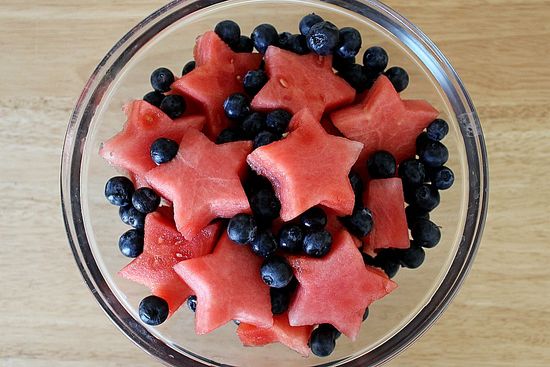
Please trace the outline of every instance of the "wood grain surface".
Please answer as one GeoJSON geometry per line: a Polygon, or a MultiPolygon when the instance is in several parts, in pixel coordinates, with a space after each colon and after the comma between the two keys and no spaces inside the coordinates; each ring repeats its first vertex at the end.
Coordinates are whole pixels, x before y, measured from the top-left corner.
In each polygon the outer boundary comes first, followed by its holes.
{"type": "MultiPolygon", "coordinates": [[[[550,2],[542,0],[416,0],[389,0],[388,4],[402,13],[426,32],[449,58],[463,79],[477,107],[483,126],[490,158],[490,207],[484,238],[473,269],[459,295],[437,323],[417,342],[388,365],[393,366],[550,366],[550,2]]],[[[83,282],[68,247],[59,204],[59,166],[62,143],[70,111],[86,79],[102,56],[131,26],[162,5],[164,1],[138,0],[98,1],[0,0],[0,326],[0,367],[74,366],[79,367],[153,366],[158,364],[126,339],[104,315],[83,282]]]]}

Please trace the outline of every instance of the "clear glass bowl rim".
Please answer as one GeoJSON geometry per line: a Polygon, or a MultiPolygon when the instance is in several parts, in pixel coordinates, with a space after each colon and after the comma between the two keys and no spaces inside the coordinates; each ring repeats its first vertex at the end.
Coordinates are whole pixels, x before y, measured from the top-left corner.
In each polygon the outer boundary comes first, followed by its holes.
{"type": "MultiPolygon", "coordinates": [[[[96,110],[109,87],[123,67],[144,44],[162,30],[185,16],[209,6],[231,0],[175,0],[151,14],[128,32],[107,54],[96,68],[86,84],[77,102],[69,122],[63,147],[60,179],[62,208],[67,235],[75,259],[85,281],[102,308],[117,327],[142,349],[167,365],[195,367],[220,364],[189,353],[180,353],[159,340],[129,314],[110,289],[99,268],[93,255],[84,225],[80,187],[82,159],[88,131],[96,110]]],[[[423,334],[435,321],[453,299],[469,271],[479,245],[487,214],[488,196],[488,164],[486,148],[480,123],[474,106],[461,80],[447,59],[424,33],[409,21],[387,6],[375,0],[318,0],[318,2],[333,4],[364,16],[377,23],[398,38],[416,54],[440,84],[451,104],[456,115],[464,141],[468,168],[469,189],[467,210],[462,241],[446,275],[431,299],[411,321],[396,334],[368,353],[356,358],[346,358],[331,364],[352,367],[382,364],[395,356],[423,334]]]]}

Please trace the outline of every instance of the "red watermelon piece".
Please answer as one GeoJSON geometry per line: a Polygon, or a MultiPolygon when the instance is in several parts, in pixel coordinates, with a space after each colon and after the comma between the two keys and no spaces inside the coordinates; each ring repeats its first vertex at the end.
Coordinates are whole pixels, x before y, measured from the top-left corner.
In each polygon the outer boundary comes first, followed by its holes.
{"type": "Polygon", "coordinates": [[[373,152],[380,150],[386,150],[393,154],[398,162],[415,156],[415,141],[417,136],[438,116],[439,112],[427,102],[422,100],[402,100],[387,77],[381,75],[376,81],[363,100],[356,104],[341,109],[330,114],[333,123],[342,133],[345,137],[364,143],[364,148],[358,161],[358,166],[364,170],[364,163],[373,152]]]}
{"type": "Polygon", "coordinates": [[[290,326],[288,319],[288,313],[273,316],[273,326],[267,328],[263,328],[244,323],[239,324],[236,332],[244,346],[263,346],[272,343],[279,342],[301,354],[306,357],[310,354],[310,349],[308,345],[309,338],[314,326],[290,326]]]}
{"type": "Polygon", "coordinates": [[[171,87],[173,91],[192,99],[201,105],[207,120],[205,131],[208,136],[213,139],[225,128],[230,124],[223,111],[223,102],[231,94],[244,91],[242,80],[246,71],[259,68],[262,56],[257,53],[234,53],[214,32],[209,31],[198,38],[194,51],[197,67],[192,71],[174,82],[171,87]]]}
{"type": "Polygon", "coordinates": [[[314,54],[300,55],[270,45],[265,53],[266,71],[269,77],[269,81],[252,100],[252,108],[261,111],[267,111],[280,108],[296,113],[305,107],[309,109],[315,120],[320,121],[323,113],[353,102],[355,95],[355,90],[341,78],[335,75],[332,68],[332,56],[325,57],[314,54]]]}
{"type": "Polygon", "coordinates": [[[340,131],[336,128],[328,116],[323,116],[323,117],[320,122],[322,127],[323,127],[328,134],[338,136],[343,136],[340,131]]]}
{"type": "Polygon", "coordinates": [[[183,117],[175,120],[170,119],[166,114],[156,107],[142,100],[135,100],[126,105],[124,109],[127,119],[122,131],[117,134],[102,144],[99,153],[105,159],[114,166],[131,174],[139,184],[143,186],[143,176],[157,165],[152,160],[150,154],[150,146],[157,139],[161,137],[168,138],[179,142],[184,134],[190,128],[201,130],[204,124],[204,117],[196,115],[183,117]]]}
{"type": "Polygon", "coordinates": [[[144,231],[144,252],[125,267],[118,272],[120,276],[147,286],[153,294],[165,299],[169,303],[170,314],[174,313],[187,298],[192,293],[190,289],[173,270],[173,266],[181,261],[206,255],[210,253],[218,239],[221,227],[220,223],[213,224],[205,228],[191,240],[186,240],[177,230],[174,223],[172,210],[166,207],[162,207],[157,211],[146,216],[144,231]]]}
{"type": "Polygon", "coordinates": [[[218,145],[209,140],[205,135],[196,130],[188,130],[184,135],[181,141],[179,150],[175,158],[171,161],[158,166],[146,174],[146,179],[153,189],[172,202],[174,207],[176,227],[186,239],[192,238],[196,235],[215,218],[230,218],[237,214],[250,211],[249,203],[241,183],[241,179],[246,173],[246,157],[252,148],[250,141],[241,141],[218,145]]]}
{"type": "Polygon", "coordinates": [[[269,287],[260,279],[260,269],[263,259],[257,256],[246,246],[235,244],[224,233],[215,248],[213,254],[180,262],[174,268],[177,274],[190,286],[197,298],[197,306],[195,318],[195,328],[197,334],[205,334],[223,325],[233,319],[260,327],[268,328],[273,325],[269,287]]]}
{"type": "Polygon", "coordinates": [[[362,148],[362,144],[342,137],[338,137],[327,134],[307,108],[295,114],[291,122],[291,131],[286,138],[254,150],[247,158],[249,165],[257,172],[270,180],[281,203],[281,211],[280,215],[283,221],[289,221],[313,206],[320,204],[329,208],[339,215],[351,215],[354,204],[354,194],[348,176],[351,168],[357,159],[362,148]]]}
{"type": "Polygon", "coordinates": [[[293,326],[309,325],[329,323],[354,341],[357,336],[361,325],[364,311],[372,302],[383,297],[398,286],[382,273],[365,265],[361,254],[355,245],[351,235],[343,229],[334,237],[331,251],[324,258],[313,258],[306,256],[289,256],[288,258],[299,284],[289,309],[289,323],[293,326]]]}
{"type": "Polygon", "coordinates": [[[410,243],[407,222],[404,208],[405,206],[402,182],[400,178],[390,178],[371,180],[368,184],[368,189],[365,194],[364,198],[366,205],[372,212],[374,224],[371,231],[364,239],[365,244],[363,251],[371,256],[375,256],[376,252],[384,248],[399,248],[404,249],[410,247],[410,243]]]}

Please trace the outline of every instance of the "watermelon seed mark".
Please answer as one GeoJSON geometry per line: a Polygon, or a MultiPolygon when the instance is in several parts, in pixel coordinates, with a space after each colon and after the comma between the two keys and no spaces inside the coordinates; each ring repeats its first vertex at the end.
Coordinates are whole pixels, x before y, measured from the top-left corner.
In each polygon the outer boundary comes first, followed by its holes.
{"type": "Polygon", "coordinates": [[[288,88],[288,84],[286,80],[282,78],[280,78],[279,80],[279,84],[280,83],[282,87],[287,88],[288,88]]]}

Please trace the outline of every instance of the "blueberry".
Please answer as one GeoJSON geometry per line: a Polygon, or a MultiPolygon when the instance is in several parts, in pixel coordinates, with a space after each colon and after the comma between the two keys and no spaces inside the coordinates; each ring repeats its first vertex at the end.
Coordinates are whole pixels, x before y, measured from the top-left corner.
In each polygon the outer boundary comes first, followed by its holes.
{"type": "Polygon", "coordinates": [[[154,191],[150,188],[146,187],[136,189],[132,197],[132,204],[134,208],[141,212],[145,214],[153,212],[157,209],[160,204],[161,199],[159,195],[154,191]]]}
{"type": "Polygon", "coordinates": [[[297,225],[287,224],[280,229],[279,236],[279,247],[284,250],[291,252],[298,252],[302,250],[303,245],[303,241],[304,235],[301,228],[297,225]]]}
{"type": "Polygon", "coordinates": [[[249,168],[249,170],[246,181],[245,181],[243,186],[246,193],[249,197],[253,196],[261,190],[265,189],[273,191],[271,184],[265,177],[259,175],[255,172],[249,168]]]}
{"type": "Polygon", "coordinates": [[[336,340],[333,332],[329,330],[325,330],[321,328],[316,328],[312,333],[310,337],[309,344],[313,354],[320,357],[325,357],[330,355],[334,351],[335,347],[336,340]]]}
{"type": "Polygon", "coordinates": [[[258,133],[254,139],[253,144],[253,148],[256,149],[262,146],[264,146],[270,144],[275,141],[279,140],[279,136],[269,131],[260,131],[262,132],[258,133]]]}
{"type": "Polygon", "coordinates": [[[273,235],[270,231],[266,230],[259,230],[255,238],[251,243],[251,247],[253,252],[257,255],[262,257],[267,258],[271,256],[276,252],[277,248],[277,244],[275,239],[273,235]]]}
{"type": "Polygon", "coordinates": [[[344,217],[343,222],[346,227],[350,232],[358,237],[363,237],[369,234],[372,229],[373,225],[373,218],[372,213],[369,209],[362,207],[356,207],[351,216],[344,217]]]}
{"type": "Polygon", "coordinates": [[[374,259],[375,265],[383,270],[387,274],[389,278],[393,278],[396,275],[400,268],[400,253],[394,249],[388,248],[389,249],[384,249],[380,251],[374,259]]]}
{"type": "Polygon", "coordinates": [[[414,189],[412,193],[412,197],[410,203],[418,208],[426,211],[430,211],[436,208],[439,204],[440,200],[440,196],[438,190],[434,187],[424,184],[414,189]]]}
{"type": "Polygon", "coordinates": [[[105,196],[110,203],[117,206],[125,206],[131,204],[131,199],[134,192],[134,186],[131,180],[126,177],[122,176],[116,176],[109,179],[106,184],[104,191],[105,196]]]}
{"type": "Polygon", "coordinates": [[[257,94],[268,81],[268,76],[264,70],[258,69],[260,70],[251,70],[246,73],[243,80],[244,89],[250,96],[257,94]]]}
{"type": "Polygon", "coordinates": [[[432,172],[430,174],[432,183],[436,188],[440,190],[444,190],[448,189],[453,185],[454,181],[454,174],[452,170],[445,166],[437,168],[432,172]]]}
{"type": "Polygon", "coordinates": [[[325,230],[320,230],[322,231],[313,232],[306,235],[303,242],[303,248],[305,253],[310,256],[315,257],[322,257],[326,255],[329,251],[332,245],[332,237],[330,233],[325,230]]]}
{"type": "Polygon", "coordinates": [[[400,263],[399,263],[395,261],[385,261],[387,262],[383,263],[381,267],[382,269],[390,279],[394,277],[398,272],[400,268],[400,263]]]}
{"type": "Polygon", "coordinates": [[[167,302],[163,299],[156,296],[152,295],[145,298],[140,302],[139,307],[139,316],[142,321],[147,324],[152,326],[156,326],[161,324],[167,319],[169,312],[169,307],[167,302]]]}
{"type": "Polygon", "coordinates": [[[250,205],[255,216],[258,221],[263,224],[268,223],[279,216],[281,205],[274,192],[272,188],[261,189],[253,195],[250,199],[250,205]]]}
{"type": "Polygon", "coordinates": [[[347,58],[355,57],[358,53],[361,47],[362,41],[361,36],[358,30],[354,28],[350,27],[345,27],[340,29],[339,34],[339,41],[337,46],[336,53],[337,54],[342,57],[347,58]]]}
{"type": "Polygon", "coordinates": [[[196,63],[193,59],[192,61],[187,62],[184,66],[182,70],[182,76],[183,76],[189,73],[195,69],[196,67],[196,63]]]}
{"type": "Polygon", "coordinates": [[[385,151],[377,151],[370,156],[367,162],[367,167],[370,177],[374,179],[379,178],[390,178],[395,176],[396,172],[396,162],[394,157],[389,152],[385,151]]]}
{"type": "Polygon", "coordinates": [[[254,112],[248,116],[242,121],[241,126],[241,130],[243,131],[246,138],[253,140],[256,135],[260,132],[266,129],[266,116],[263,114],[258,112],[254,112]]]}
{"type": "Polygon", "coordinates": [[[314,14],[316,13],[312,13],[307,15],[302,18],[299,24],[299,29],[301,34],[305,36],[307,36],[308,33],[311,27],[316,24],[324,21],[324,19],[318,15],[314,14]]]}
{"type": "Polygon", "coordinates": [[[403,180],[403,185],[407,186],[416,186],[420,185],[425,182],[426,175],[426,171],[424,166],[422,162],[416,159],[409,159],[400,163],[398,170],[398,176],[403,180]]]}
{"type": "Polygon", "coordinates": [[[278,47],[285,50],[290,50],[292,41],[292,34],[289,32],[281,32],[283,33],[279,33],[279,38],[278,47]]]}
{"type": "Polygon", "coordinates": [[[415,143],[416,145],[416,154],[420,156],[422,152],[429,143],[433,141],[433,140],[429,138],[426,132],[423,132],[417,136],[415,143]]]}
{"type": "Polygon", "coordinates": [[[172,119],[175,119],[181,116],[185,112],[186,108],[186,103],[183,97],[178,95],[167,95],[163,100],[159,108],[165,113],[172,119]]]}
{"type": "Polygon", "coordinates": [[[412,245],[409,249],[403,250],[400,255],[400,262],[401,266],[406,267],[411,269],[415,269],[419,267],[424,261],[425,257],[425,252],[422,247],[412,245]]]}
{"type": "Polygon", "coordinates": [[[307,37],[301,34],[295,34],[297,35],[292,35],[292,37],[290,42],[290,46],[289,50],[299,55],[304,55],[309,53],[310,51],[307,44],[307,37]]]}
{"type": "Polygon", "coordinates": [[[260,269],[260,274],[262,279],[265,284],[273,288],[281,288],[285,287],[289,284],[293,277],[293,273],[292,268],[284,258],[276,256],[265,260],[260,269]]]}
{"type": "Polygon", "coordinates": [[[222,130],[216,139],[216,144],[223,144],[237,141],[244,140],[244,135],[242,131],[240,129],[236,128],[227,128],[223,130],[222,130]]]}
{"type": "Polygon", "coordinates": [[[266,123],[269,130],[277,134],[283,134],[287,129],[291,119],[292,119],[292,114],[286,111],[281,109],[277,109],[267,114],[266,123]]]}
{"type": "Polygon", "coordinates": [[[123,223],[131,226],[137,229],[143,229],[145,220],[145,214],[139,211],[131,205],[126,206],[121,206],[119,210],[119,215],[123,223]]]}
{"type": "Polygon", "coordinates": [[[307,230],[311,230],[315,231],[323,229],[327,223],[327,216],[323,209],[316,207],[312,207],[299,216],[300,222],[307,230]]]}
{"type": "Polygon", "coordinates": [[[194,295],[192,295],[187,298],[186,303],[188,307],[192,312],[196,312],[197,302],[197,297],[194,295]]]}
{"type": "Polygon", "coordinates": [[[138,256],[143,252],[144,240],[143,232],[139,230],[131,229],[121,235],[118,243],[119,249],[123,255],[127,257],[134,258],[138,256]]]}
{"type": "Polygon", "coordinates": [[[216,25],[214,30],[217,35],[227,44],[231,46],[237,44],[239,41],[241,33],[239,25],[235,22],[231,20],[225,20],[220,22],[216,25]]]}
{"type": "Polygon", "coordinates": [[[377,46],[369,47],[365,52],[363,56],[363,64],[367,69],[371,71],[380,73],[384,71],[387,66],[388,62],[388,55],[386,51],[381,47],[377,46]]]}
{"type": "Polygon", "coordinates": [[[367,307],[364,312],[362,319],[364,321],[368,318],[369,314],[369,308],[367,307]]]}
{"type": "Polygon", "coordinates": [[[429,138],[436,141],[440,141],[441,140],[448,134],[449,130],[449,126],[447,122],[445,120],[441,119],[436,119],[428,125],[427,130],[427,134],[429,138]]]}
{"type": "Polygon", "coordinates": [[[384,72],[384,76],[385,74],[391,82],[397,92],[399,93],[406,89],[409,83],[409,76],[407,72],[403,68],[395,66],[388,69],[384,72]]]}
{"type": "Polygon", "coordinates": [[[336,329],[333,325],[326,323],[322,324],[320,324],[318,328],[322,330],[319,331],[322,332],[332,333],[335,340],[339,338],[341,336],[341,332],[336,329]]]}
{"type": "Polygon", "coordinates": [[[351,86],[359,93],[364,91],[372,86],[373,80],[370,80],[364,70],[363,66],[358,64],[354,64],[344,68],[337,73],[341,77],[351,86]]]}
{"type": "Polygon", "coordinates": [[[143,100],[156,107],[160,107],[161,104],[164,98],[165,97],[163,93],[156,91],[152,91],[144,95],[143,100]]]}
{"type": "Polygon", "coordinates": [[[158,165],[171,161],[176,155],[179,149],[178,143],[170,139],[164,138],[159,138],[153,142],[150,148],[150,155],[153,161],[158,165]]]}
{"type": "Polygon", "coordinates": [[[362,203],[362,199],[364,187],[363,182],[361,177],[358,173],[354,171],[350,171],[349,175],[348,175],[352,189],[353,189],[355,196],[355,205],[361,205],[362,203]]]}
{"type": "Polygon", "coordinates": [[[307,43],[310,50],[318,55],[325,56],[329,55],[333,53],[339,41],[339,30],[335,25],[327,21],[322,21],[324,22],[317,23],[312,26],[306,36],[307,38],[307,43]]]}
{"type": "Polygon", "coordinates": [[[251,38],[253,40],[255,48],[262,54],[266,54],[265,53],[269,45],[278,46],[279,37],[277,31],[273,25],[269,24],[261,24],[254,29],[252,33],[251,38]]]}
{"type": "Polygon", "coordinates": [[[254,219],[251,215],[245,214],[238,214],[231,218],[228,224],[227,231],[228,237],[233,241],[240,244],[245,244],[249,243],[255,239],[258,229],[258,228],[254,219]]]}
{"type": "Polygon", "coordinates": [[[290,288],[292,283],[287,286],[283,288],[270,288],[271,308],[272,314],[277,315],[282,314],[287,311],[291,300],[291,296],[293,291],[294,290],[290,288]]]}
{"type": "Polygon", "coordinates": [[[166,92],[170,91],[170,87],[172,83],[173,83],[175,79],[173,73],[167,68],[162,67],[153,71],[151,75],[150,80],[152,86],[155,91],[162,92],[166,92]]]}
{"type": "Polygon", "coordinates": [[[362,257],[365,264],[366,265],[377,267],[379,267],[379,265],[375,259],[371,256],[363,252],[361,252],[362,257]]]}
{"type": "Polygon", "coordinates": [[[429,220],[423,219],[418,219],[413,225],[411,229],[411,235],[416,245],[428,248],[432,248],[436,246],[439,242],[441,238],[441,232],[438,226],[434,223],[429,220]]]}
{"type": "Polygon", "coordinates": [[[447,162],[449,155],[448,151],[445,145],[438,141],[429,141],[420,152],[419,156],[424,165],[431,168],[440,167],[444,165],[447,162]]]}
{"type": "Polygon", "coordinates": [[[238,42],[234,45],[233,44],[232,49],[234,52],[241,53],[252,53],[254,48],[254,44],[251,38],[247,36],[241,35],[238,42]]]}
{"type": "Polygon", "coordinates": [[[424,219],[429,221],[430,217],[429,212],[425,210],[417,208],[416,206],[412,205],[408,205],[405,209],[405,211],[407,222],[409,228],[412,228],[416,221],[424,219]]]}
{"type": "Polygon", "coordinates": [[[352,65],[356,64],[356,57],[346,58],[341,57],[337,54],[336,53],[333,57],[332,64],[333,68],[338,71],[342,71],[352,66],[352,65]]]}
{"type": "Polygon", "coordinates": [[[224,102],[223,106],[225,114],[228,118],[237,120],[245,118],[250,112],[250,103],[248,97],[240,93],[236,93],[229,96],[224,102]]]}

